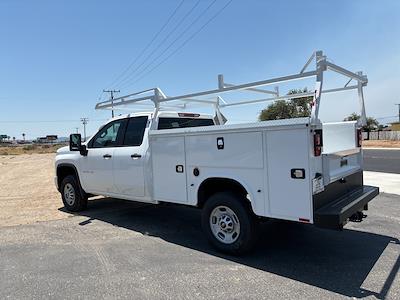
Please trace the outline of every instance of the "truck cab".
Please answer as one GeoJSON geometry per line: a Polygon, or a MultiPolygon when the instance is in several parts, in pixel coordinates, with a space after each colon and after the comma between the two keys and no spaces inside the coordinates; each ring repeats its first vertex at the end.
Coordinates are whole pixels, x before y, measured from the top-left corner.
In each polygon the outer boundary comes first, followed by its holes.
{"type": "Polygon", "coordinates": [[[88,194],[107,196],[130,200],[137,200],[154,203],[149,190],[149,184],[150,176],[144,171],[151,167],[151,160],[148,137],[150,128],[153,126],[158,130],[215,125],[214,119],[209,115],[181,112],[160,112],[155,120],[152,112],[144,112],[118,116],[109,121],[96,133],[83,144],[86,151],[82,152],[71,151],[67,146],[58,150],[56,158],[57,174],[56,181],[57,187],[60,187],[67,168],[71,174],[72,168],[78,177],[81,188],[88,194]]]}

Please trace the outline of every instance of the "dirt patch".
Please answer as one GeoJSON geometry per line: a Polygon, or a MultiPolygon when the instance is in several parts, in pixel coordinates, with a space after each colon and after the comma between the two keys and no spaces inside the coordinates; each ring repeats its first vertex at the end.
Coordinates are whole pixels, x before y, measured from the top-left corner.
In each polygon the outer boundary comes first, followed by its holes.
{"type": "Polygon", "coordinates": [[[368,148],[368,147],[387,148],[400,148],[400,141],[381,140],[364,140],[362,143],[363,147],[368,148]]]}
{"type": "Polygon", "coordinates": [[[29,224],[40,221],[45,221],[65,218],[70,216],[70,214],[59,211],[59,207],[63,207],[61,199],[59,194],[55,187],[54,180],[54,160],[55,154],[8,155],[2,156],[0,151],[0,226],[9,226],[23,224],[29,224]]]}

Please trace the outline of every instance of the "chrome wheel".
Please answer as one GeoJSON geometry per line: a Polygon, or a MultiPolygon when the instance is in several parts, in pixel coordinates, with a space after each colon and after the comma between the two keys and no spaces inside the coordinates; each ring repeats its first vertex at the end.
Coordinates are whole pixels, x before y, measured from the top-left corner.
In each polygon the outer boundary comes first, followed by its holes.
{"type": "Polygon", "coordinates": [[[75,194],[75,190],[72,184],[70,183],[66,183],[64,187],[64,197],[67,204],[71,206],[74,205],[76,196],[75,194]]]}
{"type": "Polygon", "coordinates": [[[225,206],[218,206],[214,208],[210,215],[210,224],[211,230],[214,236],[221,242],[227,244],[231,244],[235,242],[238,238],[240,233],[240,223],[238,218],[236,214],[229,207],[225,206]]]}

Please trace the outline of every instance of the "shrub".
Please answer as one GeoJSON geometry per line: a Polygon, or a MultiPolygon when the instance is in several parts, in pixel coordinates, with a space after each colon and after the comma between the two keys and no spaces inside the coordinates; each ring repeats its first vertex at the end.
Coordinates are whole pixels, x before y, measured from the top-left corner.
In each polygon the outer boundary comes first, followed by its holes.
{"type": "Polygon", "coordinates": [[[35,145],[27,145],[23,147],[23,150],[27,151],[31,151],[36,149],[38,147],[35,145]]]}

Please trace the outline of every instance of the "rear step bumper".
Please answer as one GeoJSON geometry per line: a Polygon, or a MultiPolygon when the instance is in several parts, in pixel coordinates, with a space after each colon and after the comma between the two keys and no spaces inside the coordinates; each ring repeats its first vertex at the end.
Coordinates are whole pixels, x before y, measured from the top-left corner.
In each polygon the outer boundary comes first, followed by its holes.
{"type": "Polygon", "coordinates": [[[341,230],[348,220],[352,215],[363,210],[371,200],[379,194],[379,188],[372,186],[363,186],[356,188],[321,207],[314,211],[314,224],[319,227],[341,230]]]}

